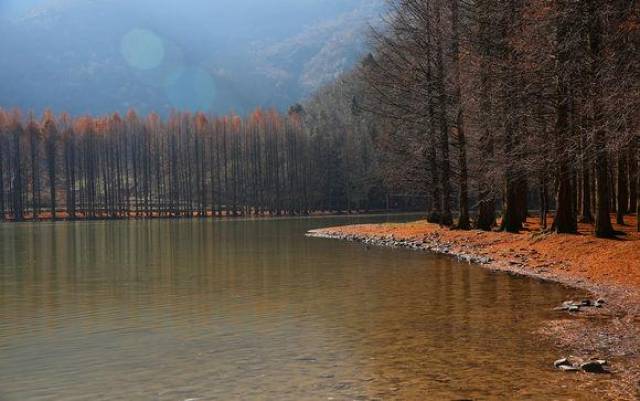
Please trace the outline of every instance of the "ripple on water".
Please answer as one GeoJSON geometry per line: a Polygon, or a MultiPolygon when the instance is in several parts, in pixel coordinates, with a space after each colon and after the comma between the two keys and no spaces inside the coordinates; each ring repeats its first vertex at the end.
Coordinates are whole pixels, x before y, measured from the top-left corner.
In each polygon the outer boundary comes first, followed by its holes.
{"type": "Polygon", "coordinates": [[[558,315],[551,308],[576,294],[560,286],[490,272],[445,258],[401,250],[365,249],[358,245],[303,237],[308,229],[342,223],[339,219],[291,219],[267,221],[145,221],[18,226],[0,230],[0,400],[5,401],[23,400],[274,400],[401,400],[506,399],[540,400],[559,399],[587,400],[599,398],[573,389],[582,376],[559,375],[551,366],[558,355],[549,343],[533,334],[543,321],[558,315]]]}

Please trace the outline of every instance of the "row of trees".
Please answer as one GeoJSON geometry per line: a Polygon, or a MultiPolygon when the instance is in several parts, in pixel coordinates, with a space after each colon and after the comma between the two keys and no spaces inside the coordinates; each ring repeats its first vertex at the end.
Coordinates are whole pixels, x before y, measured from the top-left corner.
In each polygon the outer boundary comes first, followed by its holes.
{"type": "Polygon", "coordinates": [[[166,122],[153,114],[143,119],[131,112],[125,117],[77,118],[47,114],[39,121],[21,118],[18,112],[0,112],[0,218],[18,220],[63,215],[67,217],[188,216],[302,213],[388,207],[398,199],[414,206],[427,199],[429,221],[459,228],[502,229],[514,233],[521,229],[531,208],[539,208],[541,225],[547,229],[547,215],[554,210],[551,228],[557,232],[576,233],[579,222],[594,223],[596,236],[614,236],[610,213],[615,211],[618,224],[639,208],[638,132],[640,112],[640,4],[631,0],[594,1],[492,0],[391,0],[385,28],[372,34],[374,49],[355,70],[319,91],[302,106],[293,106],[287,115],[258,111],[245,118],[176,113],[166,122]]]}
{"type": "MultiPolygon", "coordinates": [[[[497,226],[497,216],[501,214],[500,228],[510,232],[520,231],[532,207],[539,208],[542,227],[547,228],[547,214],[554,209],[551,228],[557,232],[576,233],[579,222],[594,223],[596,236],[614,236],[610,213],[616,211],[618,224],[638,208],[638,144],[640,108],[640,3],[629,0],[598,1],[488,0],[391,0],[385,29],[372,33],[376,49],[352,72],[332,86],[346,89],[352,116],[365,115],[369,125],[377,127],[378,160],[388,188],[408,188],[429,198],[429,220],[449,226],[490,230],[497,226]]],[[[326,104],[336,104],[326,94],[326,104]]]]}
{"type": "Polygon", "coordinates": [[[155,113],[143,118],[131,111],[123,118],[117,114],[100,118],[84,117],[73,119],[65,114],[58,117],[47,111],[41,119],[21,117],[18,111],[7,112],[0,110],[0,219],[18,221],[29,219],[206,216],[307,214],[316,211],[345,211],[387,207],[387,194],[380,179],[376,179],[374,154],[367,154],[368,145],[346,131],[326,133],[304,129],[305,113],[301,105],[292,107],[287,115],[257,110],[245,119],[237,116],[214,117],[201,114],[175,113],[165,122],[155,113]]]}

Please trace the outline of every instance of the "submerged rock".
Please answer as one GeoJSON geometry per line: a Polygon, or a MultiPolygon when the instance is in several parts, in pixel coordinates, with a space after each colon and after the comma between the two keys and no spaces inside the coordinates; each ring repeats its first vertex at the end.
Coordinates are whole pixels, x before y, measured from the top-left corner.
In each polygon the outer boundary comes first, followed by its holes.
{"type": "Polygon", "coordinates": [[[580,370],[577,365],[580,363],[575,360],[572,360],[568,358],[562,358],[560,359],[555,361],[554,363],[554,367],[560,370],[565,371],[578,371],[580,370]]]}
{"type": "Polygon", "coordinates": [[[605,301],[601,299],[594,301],[589,300],[591,299],[584,299],[578,302],[571,300],[563,302],[562,306],[555,309],[558,310],[566,310],[570,312],[577,312],[581,309],[579,308],[594,307],[600,308],[604,305],[605,301]]]}
{"type": "Polygon", "coordinates": [[[557,368],[559,369],[566,372],[577,372],[581,370],[577,367],[569,365],[562,365],[557,368]]]}
{"type": "Polygon", "coordinates": [[[566,301],[559,307],[555,308],[555,310],[565,310],[571,312],[576,312],[580,310],[580,306],[582,305],[573,301],[566,301]]]}
{"type": "Polygon", "coordinates": [[[606,360],[590,360],[581,364],[580,365],[580,369],[585,372],[592,373],[609,373],[608,369],[604,368],[608,365],[606,360]]]}
{"type": "Polygon", "coordinates": [[[608,373],[609,371],[605,368],[607,365],[607,361],[602,359],[594,359],[586,361],[580,358],[574,357],[568,357],[559,359],[554,362],[554,367],[562,371],[570,372],[581,371],[589,373],[608,373]]]}

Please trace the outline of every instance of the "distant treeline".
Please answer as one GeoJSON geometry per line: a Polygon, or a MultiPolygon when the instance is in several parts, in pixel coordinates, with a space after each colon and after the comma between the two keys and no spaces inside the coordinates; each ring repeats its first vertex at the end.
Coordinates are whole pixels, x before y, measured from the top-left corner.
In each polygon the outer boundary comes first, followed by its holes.
{"type": "Polygon", "coordinates": [[[370,142],[364,142],[347,131],[331,136],[305,129],[304,110],[297,104],[286,116],[273,111],[257,110],[245,119],[238,116],[213,117],[204,114],[175,113],[165,122],[155,113],[143,118],[131,111],[123,118],[117,114],[101,118],[83,117],[73,119],[65,114],[56,117],[49,111],[40,119],[21,116],[19,111],[0,111],[0,219],[8,221],[47,219],[84,219],[141,217],[216,216],[306,214],[321,212],[363,211],[399,206],[398,200],[389,195],[375,172],[375,161],[370,142]]]}

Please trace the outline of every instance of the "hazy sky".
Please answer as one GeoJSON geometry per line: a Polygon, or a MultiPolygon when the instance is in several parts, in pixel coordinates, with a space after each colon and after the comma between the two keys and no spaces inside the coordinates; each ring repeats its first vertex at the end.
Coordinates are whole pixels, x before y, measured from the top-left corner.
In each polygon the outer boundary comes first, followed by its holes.
{"type": "Polygon", "coordinates": [[[5,17],[13,18],[25,13],[31,8],[45,2],[47,0],[0,0],[0,16],[5,17]]]}
{"type": "Polygon", "coordinates": [[[73,113],[102,113],[134,107],[145,111],[154,110],[166,113],[173,108],[224,112],[231,110],[243,112],[256,106],[285,108],[298,101],[321,83],[327,82],[356,62],[361,51],[358,30],[366,27],[368,18],[372,16],[371,5],[382,0],[0,0],[0,33],[0,53],[12,56],[0,58],[0,108],[18,107],[39,111],[49,107],[57,111],[67,110],[73,113]]]}
{"type": "MultiPolygon", "coordinates": [[[[301,14],[314,14],[322,11],[324,3],[335,9],[336,5],[344,4],[344,10],[348,10],[350,1],[322,0],[130,0],[127,2],[134,6],[152,7],[154,12],[183,12],[198,13],[209,11],[225,15],[233,12],[237,16],[244,15],[248,24],[258,17],[266,21],[269,17],[276,16],[280,10],[286,9],[301,14]]],[[[0,0],[0,17],[16,18],[22,16],[35,7],[45,5],[66,5],[70,4],[79,5],[83,3],[100,2],[106,2],[110,0],[0,0]]]]}

